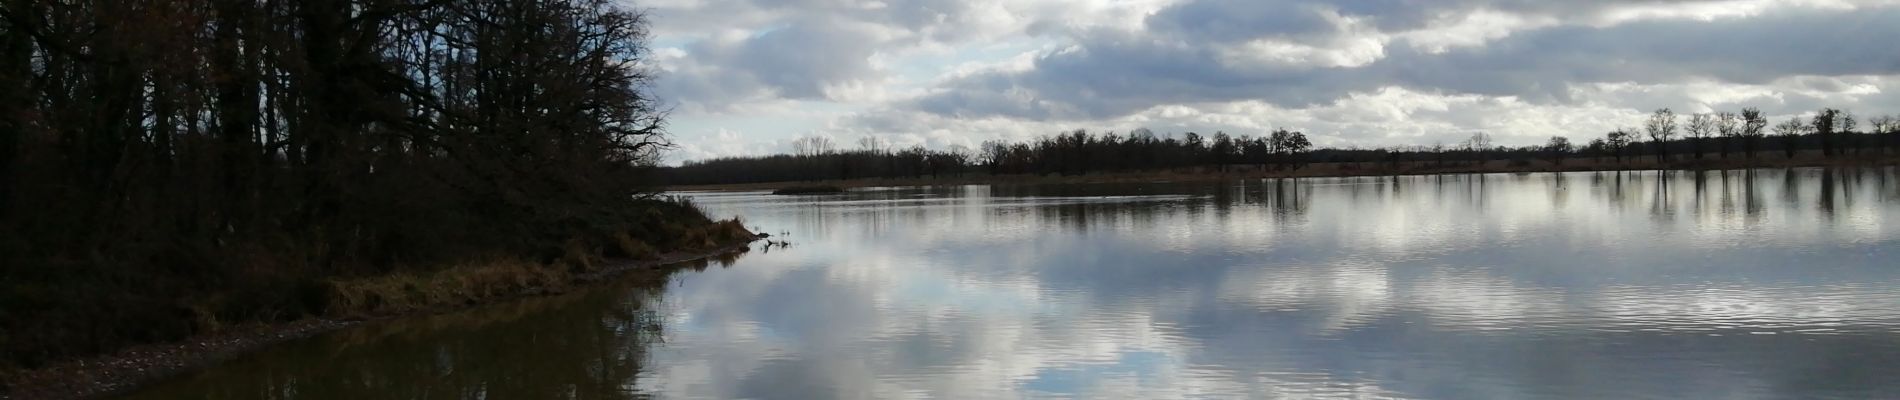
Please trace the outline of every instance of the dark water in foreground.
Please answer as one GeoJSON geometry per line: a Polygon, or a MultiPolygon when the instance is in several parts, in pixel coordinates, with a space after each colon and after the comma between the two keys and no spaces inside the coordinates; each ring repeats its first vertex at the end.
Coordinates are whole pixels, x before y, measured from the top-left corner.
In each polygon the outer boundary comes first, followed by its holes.
{"type": "Polygon", "coordinates": [[[1897,398],[1900,390],[1900,172],[1890,169],[1799,171],[1485,175],[1157,184],[870,189],[829,197],[778,197],[756,193],[698,193],[699,203],[790,240],[793,247],[756,250],[728,264],[678,272],[653,283],[634,278],[600,290],[355,329],[269,350],[152,389],[135,397],[236,399],[521,398],[1231,398],[1236,397],[1475,398],[1897,398]]]}

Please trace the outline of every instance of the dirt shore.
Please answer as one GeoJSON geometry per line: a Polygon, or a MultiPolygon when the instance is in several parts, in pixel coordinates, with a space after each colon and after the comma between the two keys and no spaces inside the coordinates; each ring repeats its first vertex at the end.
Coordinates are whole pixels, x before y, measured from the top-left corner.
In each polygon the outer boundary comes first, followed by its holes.
{"type": "Polygon", "coordinates": [[[1434,162],[1406,162],[1397,164],[1380,162],[1346,163],[1312,163],[1297,169],[1276,169],[1250,165],[1232,165],[1223,170],[1212,167],[1197,167],[1150,171],[1125,171],[1071,175],[1047,175],[1019,174],[1007,175],[969,174],[957,176],[905,178],[874,178],[839,180],[692,185],[678,185],[667,188],[673,191],[748,191],[775,190],[791,186],[831,186],[845,188],[903,186],[947,186],[952,185],[1106,183],[1214,181],[1248,179],[1427,175],[1442,174],[1615,171],[1670,169],[1675,170],[1723,170],[1765,168],[1822,167],[1854,167],[1900,165],[1900,155],[1879,154],[1825,159],[1818,151],[1800,154],[1791,158],[1780,155],[1759,154],[1754,158],[1728,158],[1680,159],[1662,162],[1645,157],[1631,157],[1621,160],[1610,158],[1573,158],[1557,163],[1547,160],[1495,160],[1484,163],[1434,162]]]}
{"type": "MultiPolygon", "coordinates": [[[[279,324],[259,325],[191,338],[181,342],[135,346],[109,355],[64,362],[7,376],[0,389],[0,400],[29,399],[65,400],[101,398],[130,392],[164,380],[274,345],[327,333],[368,321],[411,317],[455,311],[527,297],[559,293],[541,288],[526,288],[516,295],[486,302],[433,308],[364,318],[342,319],[314,318],[279,324]]],[[[597,271],[573,277],[575,282],[598,282],[635,270],[650,269],[748,251],[751,243],[769,235],[758,235],[749,241],[730,245],[706,252],[665,254],[653,260],[617,261],[597,271]]]]}

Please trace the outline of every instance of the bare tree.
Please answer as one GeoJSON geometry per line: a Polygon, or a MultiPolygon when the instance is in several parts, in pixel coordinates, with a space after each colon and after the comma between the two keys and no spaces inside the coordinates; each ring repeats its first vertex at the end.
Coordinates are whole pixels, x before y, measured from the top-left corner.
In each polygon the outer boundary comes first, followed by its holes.
{"type": "Polygon", "coordinates": [[[1434,156],[1434,167],[1441,167],[1446,163],[1447,147],[1441,140],[1432,144],[1430,150],[1434,156]]]}
{"type": "Polygon", "coordinates": [[[794,139],[791,143],[795,154],[808,157],[813,157],[835,153],[835,145],[830,138],[822,136],[814,136],[801,137],[794,139]]]}
{"type": "Polygon", "coordinates": [[[1562,165],[1565,158],[1575,150],[1571,142],[1567,137],[1559,136],[1553,136],[1548,140],[1543,149],[1551,161],[1555,165],[1562,165]]]}
{"type": "Polygon", "coordinates": [[[1615,157],[1618,163],[1623,162],[1623,157],[1626,149],[1634,143],[1634,138],[1633,129],[1620,128],[1606,134],[1604,141],[1609,150],[1615,157]]]}
{"type": "Polygon", "coordinates": [[[1695,159],[1701,159],[1703,154],[1702,145],[1716,132],[1716,119],[1713,115],[1706,113],[1697,113],[1692,115],[1684,130],[1689,139],[1691,148],[1695,159]]]}
{"type": "Polygon", "coordinates": [[[1799,148],[1800,138],[1810,132],[1811,127],[1797,115],[1792,117],[1788,120],[1774,126],[1774,129],[1778,137],[1782,138],[1783,149],[1787,158],[1793,158],[1796,154],[1799,148]]]}
{"type": "Polygon", "coordinates": [[[1219,170],[1225,172],[1235,156],[1239,153],[1240,147],[1232,137],[1222,131],[1217,131],[1209,148],[1209,160],[1219,170]]]}
{"type": "Polygon", "coordinates": [[[975,156],[973,150],[963,145],[951,145],[946,151],[938,153],[934,153],[934,158],[942,161],[939,169],[933,171],[933,173],[951,172],[960,176],[975,156]]]}
{"type": "Polygon", "coordinates": [[[1737,114],[1729,112],[1721,112],[1717,114],[1715,121],[1715,128],[1717,132],[1721,157],[1727,159],[1732,143],[1737,140],[1741,133],[1741,119],[1737,114]]]}
{"type": "Polygon", "coordinates": [[[981,144],[980,152],[977,158],[976,162],[985,166],[989,169],[989,173],[994,174],[1000,174],[1004,172],[1002,169],[1006,164],[1011,153],[1010,149],[1011,145],[1009,142],[998,140],[990,140],[981,144]]]}
{"type": "Polygon", "coordinates": [[[1889,152],[1892,152],[1896,146],[1900,146],[1900,133],[1900,117],[1890,116],[1877,116],[1870,119],[1869,123],[1873,134],[1877,135],[1877,140],[1884,141],[1889,152]]]}
{"type": "Polygon", "coordinates": [[[1837,140],[1837,153],[1844,154],[1850,150],[1858,152],[1861,146],[1858,129],[1858,122],[1850,110],[1839,110],[1835,124],[1837,140]]]}
{"type": "Polygon", "coordinates": [[[1493,139],[1491,135],[1485,132],[1480,131],[1472,134],[1465,142],[1467,149],[1476,155],[1476,163],[1481,166],[1488,161],[1488,152],[1492,149],[1493,143],[1493,139]]]}
{"type": "Polygon", "coordinates": [[[867,135],[859,138],[858,143],[860,150],[876,154],[884,154],[890,152],[891,145],[888,141],[876,136],[871,136],[867,135]]]}
{"type": "Polygon", "coordinates": [[[1676,133],[1677,127],[1676,114],[1668,108],[1663,108],[1655,111],[1646,121],[1644,127],[1652,144],[1655,148],[1656,158],[1659,163],[1667,162],[1669,158],[1667,148],[1668,143],[1676,133]]]}
{"type": "Polygon", "coordinates": [[[1743,139],[1743,150],[1748,158],[1753,158],[1759,146],[1761,138],[1765,136],[1768,120],[1758,108],[1748,107],[1741,111],[1742,126],[1740,135],[1743,139]]]}
{"type": "Polygon", "coordinates": [[[1827,157],[1832,157],[1838,155],[1838,131],[1843,113],[1839,110],[1831,108],[1824,108],[1813,115],[1810,126],[1812,133],[1819,139],[1823,155],[1827,157]]]}

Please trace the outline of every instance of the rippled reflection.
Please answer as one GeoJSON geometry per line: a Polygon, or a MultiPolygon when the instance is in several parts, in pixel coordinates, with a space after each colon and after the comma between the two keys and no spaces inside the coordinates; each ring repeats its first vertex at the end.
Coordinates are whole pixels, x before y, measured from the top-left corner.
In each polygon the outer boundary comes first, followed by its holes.
{"type": "Polygon", "coordinates": [[[565,305],[531,313],[608,322],[631,302],[663,322],[649,341],[623,322],[581,323],[511,322],[449,329],[434,337],[364,332],[365,344],[315,343],[308,354],[267,355],[199,381],[246,382],[298,380],[305,386],[367,387],[361,379],[413,380],[443,388],[436,397],[472,397],[468,386],[493,391],[522,380],[547,381],[544,387],[619,388],[636,395],[688,398],[1353,397],[1432,398],[1894,398],[1900,393],[1900,299],[1899,246],[1900,176],[1894,169],[1788,170],[1471,175],[1263,180],[1219,184],[1183,183],[865,189],[837,196],[779,197],[756,193],[694,193],[702,204],[791,240],[795,246],[751,255],[728,268],[675,276],[662,295],[628,289],[611,293],[614,302],[565,305]],[[480,359],[479,364],[522,363],[493,349],[529,347],[530,336],[561,337],[576,329],[597,331],[558,345],[538,364],[553,371],[510,378],[421,367],[332,378],[307,363],[440,364],[439,359],[480,359]],[[639,358],[631,369],[594,367],[639,358]]]}

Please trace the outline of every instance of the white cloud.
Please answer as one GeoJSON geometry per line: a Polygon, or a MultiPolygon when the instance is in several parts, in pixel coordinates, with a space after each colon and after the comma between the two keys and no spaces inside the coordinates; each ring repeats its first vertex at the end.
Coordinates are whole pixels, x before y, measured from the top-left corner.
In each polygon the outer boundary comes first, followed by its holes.
{"type": "Polygon", "coordinates": [[[970,146],[988,139],[1019,139],[1071,129],[1256,132],[1280,126],[1305,130],[1323,144],[1373,146],[1449,142],[1477,130],[1494,131],[1504,144],[1529,144],[1551,135],[1592,136],[1657,107],[1697,111],[1755,106],[1786,115],[1824,105],[1880,114],[1900,105],[1900,57],[1880,39],[1900,34],[1900,0],[1625,0],[1598,2],[1507,0],[1400,1],[1226,0],[932,0],[865,2],[834,0],[664,0],[637,3],[654,12],[656,47],[652,63],[663,73],[657,87],[664,100],[676,106],[673,129],[683,150],[675,159],[774,152],[793,137],[821,132],[848,140],[863,135],[882,135],[901,145],[970,146]]]}

